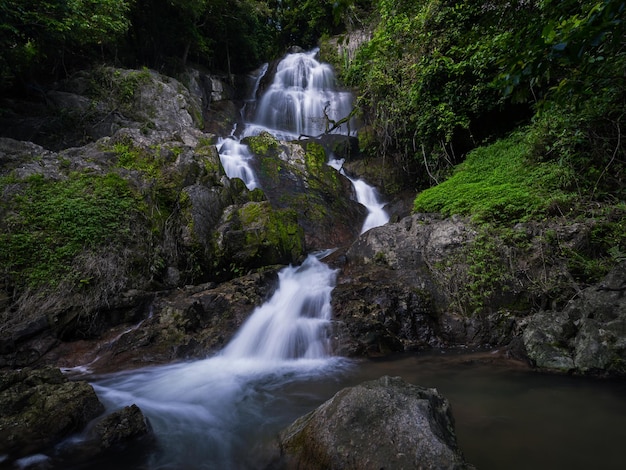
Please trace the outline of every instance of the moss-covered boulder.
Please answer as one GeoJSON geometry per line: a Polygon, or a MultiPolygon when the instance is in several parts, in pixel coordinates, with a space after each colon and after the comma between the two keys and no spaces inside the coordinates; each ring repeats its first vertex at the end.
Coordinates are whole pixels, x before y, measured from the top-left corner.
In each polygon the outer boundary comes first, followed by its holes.
{"type": "Polygon", "coordinates": [[[297,213],[292,209],[274,209],[268,201],[256,202],[252,201],[240,206],[231,206],[224,213],[216,231],[215,244],[216,265],[226,270],[239,271],[276,264],[287,264],[295,262],[304,255],[304,233],[298,222],[297,213]]]}
{"type": "Polygon", "coordinates": [[[327,164],[328,159],[325,149],[319,142],[312,140],[304,140],[289,142],[278,141],[268,133],[263,133],[258,136],[243,139],[256,157],[253,163],[262,189],[272,206],[276,208],[289,208],[296,212],[298,222],[304,229],[307,250],[313,250],[340,246],[353,240],[358,234],[366,214],[365,208],[356,201],[351,182],[327,164]]]}

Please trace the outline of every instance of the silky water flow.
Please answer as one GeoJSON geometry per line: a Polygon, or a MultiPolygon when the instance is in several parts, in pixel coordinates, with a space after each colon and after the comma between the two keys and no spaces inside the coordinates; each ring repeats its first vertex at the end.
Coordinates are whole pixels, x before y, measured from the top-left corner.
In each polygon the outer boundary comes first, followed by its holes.
{"type": "MultiPolygon", "coordinates": [[[[351,367],[349,361],[330,355],[331,295],[337,273],[320,260],[326,253],[310,254],[301,266],[289,266],[280,271],[277,289],[268,301],[254,311],[228,345],[218,354],[208,359],[113,374],[96,380],[93,385],[101,400],[110,411],[135,403],[148,418],[158,439],[158,451],[150,456],[149,469],[184,468],[196,469],[261,468],[263,460],[263,442],[290,422],[319,404],[320,396],[298,392],[295,402],[287,390],[308,382],[332,381],[351,367]]],[[[250,163],[253,156],[237,136],[255,135],[267,130],[280,139],[293,139],[302,134],[318,135],[324,132],[328,119],[339,120],[350,114],[353,99],[349,93],[337,90],[332,69],[315,58],[317,51],[287,55],[279,64],[272,84],[256,106],[255,119],[218,142],[220,157],[228,177],[241,178],[250,190],[259,186],[250,163]]],[[[371,214],[373,207],[377,214],[374,224],[366,219],[364,229],[387,222],[375,193],[363,182],[352,180],[357,196],[371,214]]],[[[262,77],[268,69],[266,65],[255,74],[252,95],[246,104],[253,100],[262,77]]],[[[345,134],[350,133],[349,124],[334,131],[345,134]]]]}

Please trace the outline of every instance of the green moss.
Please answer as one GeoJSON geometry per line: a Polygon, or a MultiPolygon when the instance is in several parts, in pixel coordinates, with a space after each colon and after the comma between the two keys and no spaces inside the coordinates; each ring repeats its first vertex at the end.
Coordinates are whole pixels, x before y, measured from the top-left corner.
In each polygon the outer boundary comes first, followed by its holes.
{"type": "Polygon", "coordinates": [[[230,227],[229,232],[229,243],[217,257],[216,264],[217,271],[227,271],[230,275],[258,267],[293,262],[299,258],[304,252],[304,233],[298,223],[296,211],[288,209],[274,210],[266,200],[262,202],[249,202],[232,213],[229,218],[230,227]]]}
{"type": "Polygon", "coordinates": [[[271,155],[275,155],[279,149],[279,141],[268,132],[263,132],[259,135],[245,138],[242,142],[248,146],[253,154],[261,157],[271,155]]]}
{"type": "MultiPolygon", "coordinates": [[[[130,237],[130,221],[136,202],[126,181],[112,173],[105,176],[72,173],[66,181],[45,180],[41,175],[34,175],[21,182],[22,190],[3,204],[6,215],[0,235],[0,264],[4,275],[18,285],[59,285],[62,281],[75,278],[80,281],[80,273],[72,273],[72,260],[85,249],[93,249],[101,245],[124,244],[130,237]]],[[[4,187],[5,181],[0,181],[0,188],[4,187]]]]}
{"type": "Polygon", "coordinates": [[[322,169],[326,169],[327,158],[326,153],[323,147],[319,144],[315,142],[307,142],[304,147],[305,151],[305,162],[307,170],[311,174],[315,175],[319,175],[322,173],[322,169]]]}
{"type": "Polygon", "coordinates": [[[563,204],[572,197],[561,189],[565,170],[556,163],[533,163],[528,159],[529,149],[523,135],[515,135],[486,147],[479,148],[470,153],[465,162],[457,167],[452,177],[442,183],[419,194],[415,200],[413,208],[415,212],[440,212],[446,215],[458,214],[471,216],[477,220],[507,223],[524,220],[532,216],[543,214],[555,204],[563,204]]]}
{"type": "Polygon", "coordinates": [[[140,86],[147,84],[152,79],[149,70],[145,68],[139,71],[128,71],[106,67],[102,67],[94,72],[90,91],[93,96],[108,101],[112,100],[121,104],[123,108],[130,109],[133,103],[140,86]]]}

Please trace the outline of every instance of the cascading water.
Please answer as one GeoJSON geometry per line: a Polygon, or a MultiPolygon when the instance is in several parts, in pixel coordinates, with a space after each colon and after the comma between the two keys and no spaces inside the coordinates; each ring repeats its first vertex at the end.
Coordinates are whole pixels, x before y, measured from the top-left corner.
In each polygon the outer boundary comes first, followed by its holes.
{"type": "MultiPolygon", "coordinates": [[[[352,111],[353,101],[351,93],[338,90],[334,73],[330,65],[316,60],[317,49],[310,52],[289,54],[278,65],[273,82],[258,104],[254,121],[249,127],[249,132],[256,133],[265,129],[284,141],[296,139],[303,135],[314,137],[329,131],[336,123],[347,118],[352,111]]],[[[346,123],[337,126],[333,131],[342,134],[351,134],[355,129],[348,119],[346,123]]]]}
{"type": "MultiPolygon", "coordinates": [[[[159,441],[159,451],[150,457],[149,468],[202,468],[217,469],[240,468],[260,468],[265,465],[258,453],[250,450],[252,443],[261,441],[319,403],[309,396],[310,406],[303,406],[307,399],[299,396],[298,405],[282,406],[290,399],[283,390],[296,383],[300,384],[330,376],[337,377],[348,361],[330,355],[331,292],[334,286],[336,272],[319,260],[323,255],[309,256],[301,266],[284,268],[279,274],[279,284],[272,298],[256,309],[231,342],[216,356],[203,360],[116,374],[98,379],[93,385],[108,411],[136,403],[149,419],[159,441]]],[[[316,62],[315,51],[289,55],[280,63],[273,83],[258,105],[255,122],[246,124],[240,134],[249,136],[267,130],[282,139],[297,137],[301,134],[321,134],[331,121],[338,121],[349,115],[352,106],[350,94],[335,90],[333,71],[327,65],[316,62]]],[[[246,146],[239,141],[233,129],[233,134],[219,142],[219,153],[228,176],[241,178],[250,189],[259,186],[249,165],[251,157],[246,146]]],[[[359,199],[371,211],[378,204],[375,192],[367,196],[370,187],[353,180],[359,199]]],[[[368,227],[386,222],[375,216],[372,222],[365,221],[368,227]]],[[[350,132],[347,124],[334,130],[345,134],[350,132]]]]}
{"type": "Polygon", "coordinates": [[[299,268],[287,268],[279,273],[279,287],[274,296],[254,313],[222,353],[223,357],[232,359],[253,358],[270,361],[281,361],[293,359],[325,359],[329,356],[328,329],[331,316],[330,301],[335,275],[334,271],[313,256],[309,256],[299,268]]]}
{"type": "MultiPolygon", "coordinates": [[[[257,135],[263,132],[269,132],[281,140],[294,140],[303,135],[310,136],[318,136],[328,131],[347,135],[355,132],[356,126],[349,117],[352,110],[353,102],[352,94],[337,88],[334,73],[330,65],[318,61],[316,57],[318,49],[308,52],[288,54],[278,65],[272,83],[256,105],[256,112],[252,121],[245,122],[242,130],[233,129],[231,135],[218,141],[219,154],[227,176],[242,179],[250,190],[259,186],[250,164],[252,156],[247,146],[241,143],[235,132],[236,131],[243,137],[257,135]]],[[[251,105],[258,90],[259,84],[268,67],[265,65],[255,73],[251,97],[246,100],[241,115],[245,119],[245,109],[251,105]]]]}
{"type": "Polygon", "coordinates": [[[253,190],[259,186],[254,173],[250,165],[250,161],[253,157],[247,145],[243,144],[237,139],[233,137],[219,140],[218,145],[220,159],[226,175],[230,178],[240,178],[249,190],[253,190]]]}
{"type": "Polygon", "coordinates": [[[111,410],[135,403],[149,419],[159,440],[161,452],[152,456],[149,468],[205,468],[209,469],[260,468],[263,460],[251,451],[252,443],[279,430],[284,425],[297,417],[281,412],[279,402],[288,399],[277,391],[291,382],[311,380],[330,374],[336,375],[348,365],[346,361],[329,355],[330,296],[335,280],[335,272],[311,254],[301,266],[284,268],[279,274],[279,285],[273,296],[263,305],[256,309],[233,340],[215,357],[193,362],[145,369],[105,377],[94,383],[95,390],[106,407],[111,410]],[[273,409],[271,416],[264,410],[273,409]]]}
{"type": "MultiPolygon", "coordinates": [[[[249,190],[259,187],[254,172],[250,165],[250,160],[253,158],[248,147],[240,142],[239,138],[236,136],[237,126],[235,125],[231,133],[228,137],[219,139],[217,145],[218,151],[222,165],[226,174],[230,178],[238,178],[242,180],[249,190]]],[[[267,71],[268,64],[265,64],[251,76],[252,81],[251,92],[249,96],[245,99],[243,107],[240,112],[243,120],[245,116],[245,111],[248,106],[255,101],[260,81],[267,71]]]]}
{"type": "Polygon", "coordinates": [[[368,214],[364,222],[360,232],[362,234],[374,227],[385,225],[389,220],[389,216],[384,208],[385,203],[380,201],[379,194],[375,188],[367,184],[364,180],[352,178],[346,174],[343,168],[344,159],[339,160],[331,158],[327,164],[334,168],[351,181],[355,189],[357,201],[366,207],[368,214]]]}

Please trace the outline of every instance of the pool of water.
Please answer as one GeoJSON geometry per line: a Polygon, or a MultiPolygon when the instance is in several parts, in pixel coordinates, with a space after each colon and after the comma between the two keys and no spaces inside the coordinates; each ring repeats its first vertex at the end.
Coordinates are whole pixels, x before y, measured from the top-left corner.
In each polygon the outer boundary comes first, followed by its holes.
{"type": "MultiPolygon", "coordinates": [[[[144,468],[233,469],[262,469],[271,457],[271,443],[276,434],[298,417],[314,409],[342,388],[386,375],[403,377],[408,383],[435,388],[450,401],[455,420],[458,441],[467,461],[481,470],[553,469],[622,469],[626,459],[626,381],[589,379],[536,373],[517,363],[501,360],[491,353],[448,353],[408,354],[389,358],[354,362],[338,360],[321,368],[274,370],[270,373],[235,374],[237,387],[227,384],[212,360],[168,366],[138,372],[116,374],[95,380],[94,384],[109,408],[124,404],[110,398],[102,389],[113,384],[116,396],[146,375],[156,375],[172,389],[165,398],[145,396],[139,404],[157,427],[166,426],[160,436],[159,454],[150,456],[144,468]],[[175,401],[189,393],[193,394],[182,407],[175,401]]],[[[122,461],[115,464],[118,469],[137,468],[136,463],[126,467],[122,461]]],[[[234,372],[226,367],[228,377],[234,372]]],[[[137,398],[127,397],[129,403],[137,398]]]]}
{"type": "Polygon", "coordinates": [[[449,354],[405,355],[390,359],[361,363],[351,380],[369,379],[382,375],[396,375],[413,384],[436,388],[450,401],[455,419],[458,441],[467,461],[482,470],[563,469],[622,469],[626,460],[626,381],[596,380],[575,377],[541,374],[513,364],[489,360],[489,354],[449,354]]]}

